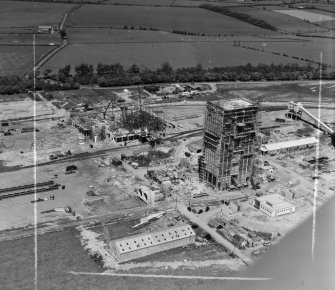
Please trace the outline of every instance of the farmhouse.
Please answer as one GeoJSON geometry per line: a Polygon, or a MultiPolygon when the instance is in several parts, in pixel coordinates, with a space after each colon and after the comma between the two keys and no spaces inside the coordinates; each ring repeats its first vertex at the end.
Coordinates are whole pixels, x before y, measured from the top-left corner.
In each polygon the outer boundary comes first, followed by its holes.
{"type": "Polygon", "coordinates": [[[175,248],[189,245],[195,243],[195,233],[190,225],[181,225],[183,226],[173,227],[160,231],[142,234],[133,236],[111,241],[109,245],[111,251],[116,258],[121,262],[132,260],[147,256],[155,253],[164,251],[175,248]]]}
{"type": "Polygon", "coordinates": [[[47,25],[42,25],[38,26],[38,33],[46,33],[55,34],[56,30],[55,26],[47,25]]]}

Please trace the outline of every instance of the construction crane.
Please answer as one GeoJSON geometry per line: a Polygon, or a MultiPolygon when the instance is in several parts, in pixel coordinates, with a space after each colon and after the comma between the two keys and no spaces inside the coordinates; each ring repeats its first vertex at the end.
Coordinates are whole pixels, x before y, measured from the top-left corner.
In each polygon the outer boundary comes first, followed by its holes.
{"type": "Polygon", "coordinates": [[[288,111],[285,115],[285,116],[294,120],[299,120],[303,121],[324,132],[330,135],[332,144],[335,148],[335,131],[319,119],[316,117],[303,107],[302,103],[298,102],[290,102],[288,106],[288,111]]]}
{"type": "Polygon", "coordinates": [[[103,117],[104,121],[106,119],[106,115],[107,115],[113,120],[115,120],[114,111],[115,104],[115,100],[113,99],[111,99],[108,104],[103,113],[103,117]],[[107,112],[111,105],[112,105],[112,114],[111,116],[107,114],[107,112]]]}

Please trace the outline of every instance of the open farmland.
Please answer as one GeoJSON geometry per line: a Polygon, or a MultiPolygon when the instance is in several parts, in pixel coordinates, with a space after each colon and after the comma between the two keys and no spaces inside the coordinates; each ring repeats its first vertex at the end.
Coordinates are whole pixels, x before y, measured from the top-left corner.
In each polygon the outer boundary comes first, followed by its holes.
{"type": "Polygon", "coordinates": [[[274,42],[268,42],[264,41],[263,43],[257,42],[243,42],[243,45],[246,45],[260,49],[262,49],[266,52],[278,52],[282,54],[286,54],[289,56],[293,56],[301,58],[305,58],[316,61],[320,61],[320,53],[322,50],[323,63],[335,66],[335,58],[334,54],[335,40],[333,39],[325,39],[319,38],[306,41],[306,38],[301,38],[301,41],[281,42],[282,41],[274,42]]]}
{"type": "Polygon", "coordinates": [[[213,37],[191,36],[181,35],[163,31],[137,30],[114,29],[108,28],[67,28],[68,37],[68,41],[72,44],[90,44],[111,43],[132,42],[136,42],[141,43],[146,42],[157,43],[155,42],[195,41],[214,41],[221,38],[213,37]]]}
{"type": "Polygon", "coordinates": [[[316,8],[323,11],[335,12],[335,6],[333,5],[322,5],[318,4],[320,5],[314,5],[315,7],[316,8]]]}
{"type": "Polygon", "coordinates": [[[216,43],[223,42],[230,44],[237,40],[244,41],[253,41],[258,42],[271,41],[295,41],[298,39],[292,36],[288,36],[283,40],[282,34],[267,36],[262,36],[258,37],[254,36],[208,36],[184,35],[163,31],[138,30],[109,28],[68,28],[67,30],[69,43],[74,44],[94,44],[131,42],[136,43],[152,43],[167,42],[165,43],[174,42],[212,42],[216,43]]]}
{"type": "Polygon", "coordinates": [[[0,27],[29,27],[41,25],[51,25],[59,23],[64,13],[68,10],[73,6],[72,4],[58,3],[30,2],[26,1],[0,1],[0,27]]]}
{"type": "Polygon", "coordinates": [[[200,63],[205,67],[222,66],[231,66],[240,65],[248,63],[257,64],[261,63],[268,64],[293,63],[306,64],[304,62],[274,55],[268,55],[261,52],[248,50],[238,47],[234,47],[230,44],[225,43],[199,42],[188,43],[184,42],[176,43],[132,43],[80,45],[69,45],[58,53],[43,66],[55,70],[68,64],[77,65],[84,62],[95,65],[99,62],[104,63],[119,63],[127,67],[135,63],[137,65],[155,69],[159,67],[163,62],[168,61],[175,68],[187,67],[194,66],[200,63]]]}
{"type": "Polygon", "coordinates": [[[175,30],[210,35],[224,34],[232,35],[252,35],[271,34],[271,32],[227,16],[197,8],[163,7],[129,6],[94,5],[86,5],[75,11],[70,16],[66,26],[77,27],[104,27],[123,28],[124,26],[133,27],[137,29],[141,26],[148,29],[152,28],[167,31],[171,31],[175,30]]]}
{"type": "MultiPolygon", "coordinates": [[[[33,50],[32,46],[27,46],[0,45],[0,76],[18,74],[16,75],[20,75],[33,66],[33,50]]],[[[50,51],[56,47],[52,46],[36,46],[36,60],[40,59],[44,55],[46,55],[50,51]]]]}
{"type": "MultiPolygon", "coordinates": [[[[225,42],[231,44],[236,40],[261,42],[268,41],[281,41],[283,40],[281,35],[272,35],[268,37],[240,36],[237,38],[233,36],[208,36],[184,35],[163,31],[139,30],[108,28],[68,28],[67,30],[69,43],[74,44],[85,44],[122,43],[126,43],[130,42],[135,43],[152,43],[167,42],[165,43],[174,42],[225,42]],[[278,36],[280,40],[276,39],[278,36]]],[[[291,37],[287,37],[286,41],[296,41],[291,37]]]]}
{"type": "Polygon", "coordinates": [[[113,4],[120,5],[134,5],[153,6],[170,6],[176,1],[172,0],[108,0],[103,4],[110,4],[115,5],[113,4]]]}
{"type": "Polygon", "coordinates": [[[323,27],[334,30],[335,28],[335,20],[331,20],[333,21],[325,21],[315,23],[323,27]]]}
{"type": "Polygon", "coordinates": [[[298,18],[306,21],[313,22],[330,21],[335,20],[335,17],[329,16],[331,15],[326,15],[312,12],[303,10],[299,10],[291,9],[289,10],[274,10],[274,12],[282,13],[283,14],[298,18]]]}
{"type": "Polygon", "coordinates": [[[243,5],[241,2],[237,1],[225,1],[221,2],[217,1],[195,0],[108,0],[103,4],[119,5],[150,6],[174,6],[179,7],[177,6],[184,7],[197,7],[203,4],[212,3],[218,6],[236,6],[243,5]]]}
{"type": "Polygon", "coordinates": [[[305,10],[311,12],[325,16],[328,16],[334,19],[332,20],[325,20],[327,21],[322,20],[317,22],[313,22],[317,25],[319,25],[326,28],[333,29],[335,28],[335,10],[334,8],[334,12],[323,11],[315,9],[310,9],[312,10],[305,10]]]}
{"type": "Polygon", "coordinates": [[[283,10],[269,11],[271,10],[264,10],[260,8],[242,7],[234,8],[229,9],[232,11],[246,14],[258,19],[263,20],[274,26],[278,29],[294,33],[307,33],[325,31],[327,29],[323,29],[315,25],[306,22],[301,19],[288,15],[283,14],[285,13],[279,13],[283,10]]]}
{"type": "MultiPolygon", "coordinates": [[[[32,45],[33,41],[33,36],[32,34],[20,33],[10,33],[8,34],[0,34],[0,44],[22,45],[32,45]]],[[[60,39],[58,35],[52,34],[36,34],[35,37],[35,41],[36,45],[48,45],[52,43],[55,44],[60,44],[60,39]]]]}

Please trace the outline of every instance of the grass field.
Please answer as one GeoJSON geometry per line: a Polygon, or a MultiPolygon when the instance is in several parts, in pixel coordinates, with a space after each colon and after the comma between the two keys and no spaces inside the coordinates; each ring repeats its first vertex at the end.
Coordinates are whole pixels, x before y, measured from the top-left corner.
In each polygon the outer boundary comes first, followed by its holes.
{"type": "MultiPolygon", "coordinates": [[[[9,34],[0,34],[0,44],[23,45],[32,45],[33,41],[33,35],[31,34],[16,33],[11,33],[9,34]]],[[[59,44],[60,44],[61,40],[59,36],[58,35],[46,34],[36,34],[35,39],[37,45],[49,45],[50,43],[59,44]]]]}
{"type": "Polygon", "coordinates": [[[221,2],[217,1],[185,0],[108,0],[103,4],[120,5],[132,5],[137,6],[135,5],[150,6],[166,6],[193,7],[197,7],[203,4],[207,4],[209,3],[213,4],[217,6],[235,6],[244,5],[240,3],[242,2],[236,1],[223,1],[221,2]]]}
{"type": "Polygon", "coordinates": [[[326,11],[335,12],[335,6],[333,5],[315,5],[316,8],[322,10],[322,11],[326,11]]]}
{"type": "MultiPolygon", "coordinates": [[[[274,39],[274,35],[267,37],[245,36],[238,36],[238,38],[231,36],[223,36],[219,37],[207,36],[184,35],[161,31],[139,30],[134,30],[103,28],[67,28],[68,40],[71,44],[91,44],[116,43],[129,42],[146,43],[169,42],[226,42],[232,44],[235,39],[261,42],[268,41],[279,41],[274,39]]],[[[289,37],[286,41],[292,41],[289,37]]],[[[280,35],[275,35],[279,37],[280,35]]]]}
{"type": "Polygon", "coordinates": [[[72,44],[85,43],[90,44],[107,43],[130,42],[158,42],[167,41],[165,42],[174,41],[202,40],[212,40],[218,38],[212,37],[188,36],[161,31],[135,30],[116,29],[104,28],[67,28],[68,37],[68,41],[72,44]]]}
{"type": "Polygon", "coordinates": [[[230,10],[237,12],[244,13],[258,19],[263,20],[269,23],[279,29],[294,33],[301,32],[305,33],[310,32],[317,32],[325,30],[310,23],[308,23],[298,18],[287,15],[283,13],[278,13],[282,10],[279,10],[276,12],[268,10],[264,10],[260,8],[241,7],[239,8],[231,8],[230,10]]]}
{"type": "Polygon", "coordinates": [[[335,29],[335,20],[331,21],[327,21],[317,22],[315,23],[323,27],[331,29],[335,29]]]}
{"type": "Polygon", "coordinates": [[[50,25],[59,23],[61,19],[63,14],[73,6],[73,4],[55,3],[36,2],[20,1],[0,1],[0,27],[28,27],[42,25],[50,25]]]}
{"type": "Polygon", "coordinates": [[[312,11],[300,10],[291,9],[289,10],[273,10],[276,12],[280,13],[294,17],[311,22],[331,21],[335,19],[333,16],[327,15],[320,13],[310,12],[312,11]]]}
{"type": "MultiPolygon", "coordinates": [[[[247,42],[243,44],[253,47],[263,49],[267,51],[273,51],[283,53],[285,53],[290,56],[294,56],[311,59],[311,60],[320,61],[320,54],[322,51],[323,58],[323,62],[331,65],[335,65],[335,53],[334,55],[335,39],[326,39],[318,38],[307,41],[302,41],[288,42],[266,42],[262,43],[252,42],[247,42]]],[[[302,38],[301,40],[306,40],[306,38],[302,38]]]]}
{"type": "Polygon", "coordinates": [[[313,22],[316,24],[326,28],[333,29],[335,28],[335,6],[333,12],[324,11],[315,9],[306,10],[306,11],[316,13],[314,14],[319,14],[324,16],[328,16],[334,19],[332,20],[323,21],[319,21],[313,22]]]}
{"type": "MultiPolygon", "coordinates": [[[[97,265],[90,259],[88,255],[82,247],[78,238],[76,238],[76,231],[72,230],[47,234],[38,237],[38,289],[56,289],[55,285],[64,279],[64,275],[68,275],[67,279],[71,279],[71,275],[66,272],[72,270],[78,270],[95,272],[99,271],[97,265]]],[[[0,279],[2,282],[2,289],[34,289],[34,237],[23,239],[12,241],[1,242],[1,246],[8,249],[2,253],[4,259],[1,264],[0,279]]]]}
{"type": "Polygon", "coordinates": [[[55,70],[68,64],[77,65],[83,62],[95,65],[99,62],[104,63],[119,63],[127,67],[135,63],[141,66],[155,69],[161,65],[164,61],[168,61],[175,68],[194,66],[200,62],[204,67],[223,66],[234,66],[248,63],[257,64],[262,63],[269,64],[273,63],[277,64],[281,63],[294,62],[304,64],[304,62],[296,61],[283,57],[245,49],[238,47],[234,47],[230,44],[224,43],[200,43],[202,42],[188,43],[183,42],[181,43],[133,43],[78,45],[69,45],[58,53],[43,66],[55,70]]]}
{"type": "Polygon", "coordinates": [[[173,0],[108,0],[103,4],[115,4],[120,5],[118,4],[127,5],[134,5],[153,6],[169,6],[175,1],[173,0]]]}
{"type": "Polygon", "coordinates": [[[207,35],[227,34],[242,35],[253,35],[268,34],[273,33],[268,31],[227,16],[197,8],[161,7],[133,6],[92,5],[86,5],[75,11],[71,14],[66,25],[74,27],[114,27],[123,28],[126,24],[128,27],[133,26],[136,28],[143,27],[148,29],[155,28],[165,31],[171,31],[176,30],[197,33],[204,33],[207,35]]]}
{"type": "MultiPolygon", "coordinates": [[[[0,76],[18,74],[16,75],[20,75],[28,69],[33,66],[33,50],[31,46],[16,46],[0,45],[0,76]]],[[[53,46],[36,46],[36,58],[37,60],[54,48],[53,46]]]]}

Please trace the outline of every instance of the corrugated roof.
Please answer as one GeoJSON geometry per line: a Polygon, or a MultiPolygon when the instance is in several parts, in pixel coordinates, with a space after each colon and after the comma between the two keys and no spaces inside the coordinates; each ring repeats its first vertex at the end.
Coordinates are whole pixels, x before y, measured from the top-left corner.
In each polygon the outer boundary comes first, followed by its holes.
{"type": "Polygon", "coordinates": [[[166,243],[172,241],[181,239],[193,236],[195,236],[195,232],[193,230],[190,225],[185,225],[183,226],[173,227],[160,231],[152,233],[142,234],[121,239],[115,240],[113,242],[118,249],[121,254],[157,245],[166,243]]]}
{"type": "Polygon", "coordinates": [[[287,141],[277,143],[267,144],[262,145],[261,150],[264,151],[271,151],[288,148],[305,145],[314,144],[318,143],[318,140],[314,137],[307,137],[309,138],[305,138],[287,141]]]}

